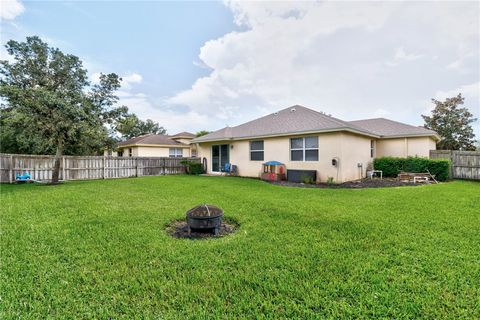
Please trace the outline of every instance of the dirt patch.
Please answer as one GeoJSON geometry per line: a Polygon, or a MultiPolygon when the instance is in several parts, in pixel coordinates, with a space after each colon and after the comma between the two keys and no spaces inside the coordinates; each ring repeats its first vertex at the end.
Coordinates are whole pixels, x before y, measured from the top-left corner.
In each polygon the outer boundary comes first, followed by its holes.
{"type": "Polygon", "coordinates": [[[167,225],[167,233],[176,238],[198,239],[215,238],[219,238],[235,232],[238,228],[238,224],[228,220],[223,221],[219,229],[218,235],[214,235],[211,230],[193,230],[189,236],[188,231],[188,226],[186,220],[177,220],[167,225]]]}
{"type": "Polygon", "coordinates": [[[277,182],[270,182],[273,184],[277,185],[293,187],[312,188],[330,188],[334,189],[347,188],[379,188],[390,187],[413,186],[419,186],[425,183],[402,182],[395,179],[363,179],[361,180],[351,181],[343,183],[337,184],[326,184],[328,183],[310,184],[298,183],[285,181],[277,182]]]}

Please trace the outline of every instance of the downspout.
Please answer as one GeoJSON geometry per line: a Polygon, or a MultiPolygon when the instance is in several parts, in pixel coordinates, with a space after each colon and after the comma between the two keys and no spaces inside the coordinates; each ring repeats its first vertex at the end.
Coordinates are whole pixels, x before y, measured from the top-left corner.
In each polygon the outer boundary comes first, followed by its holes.
{"type": "Polygon", "coordinates": [[[408,139],[406,136],[404,139],[404,156],[405,158],[408,157],[408,139]]]}

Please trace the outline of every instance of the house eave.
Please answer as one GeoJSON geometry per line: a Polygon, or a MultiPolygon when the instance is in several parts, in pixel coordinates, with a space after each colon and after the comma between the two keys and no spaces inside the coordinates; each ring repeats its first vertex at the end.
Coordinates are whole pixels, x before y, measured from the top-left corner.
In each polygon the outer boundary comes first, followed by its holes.
{"type": "Polygon", "coordinates": [[[173,147],[184,148],[188,148],[191,146],[184,144],[176,144],[172,145],[164,144],[129,144],[125,145],[117,145],[117,148],[139,147],[161,147],[168,148],[173,147]]]}
{"type": "Polygon", "coordinates": [[[374,138],[380,138],[380,136],[370,133],[345,127],[341,127],[339,128],[328,129],[318,130],[313,130],[299,131],[284,133],[276,133],[260,135],[251,136],[235,137],[236,138],[230,137],[225,137],[212,139],[196,140],[198,141],[193,140],[192,143],[203,143],[221,141],[236,141],[256,139],[278,137],[293,136],[297,135],[310,134],[323,133],[336,132],[340,132],[344,131],[356,134],[358,134],[374,138]]]}

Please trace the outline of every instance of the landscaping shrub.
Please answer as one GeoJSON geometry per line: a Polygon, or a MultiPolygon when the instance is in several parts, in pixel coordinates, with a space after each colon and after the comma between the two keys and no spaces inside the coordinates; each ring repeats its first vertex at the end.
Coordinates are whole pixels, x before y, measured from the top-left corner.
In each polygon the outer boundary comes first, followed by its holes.
{"type": "Polygon", "coordinates": [[[186,166],[186,172],[187,174],[196,175],[203,174],[204,172],[202,163],[198,162],[189,161],[185,160],[186,161],[182,161],[181,163],[186,166]]]}
{"type": "Polygon", "coordinates": [[[394,157],[383,157],[381,158],[374,159],[374,166],[375,170],[382,170],[385,177],[396,177],[399,172],[429,172],[434,175],[436,180],[443,181],[447,180],[449,178],[450,164],[450,160],[440,159],[432,159],[417,157],[398,158],[394,157]]]}

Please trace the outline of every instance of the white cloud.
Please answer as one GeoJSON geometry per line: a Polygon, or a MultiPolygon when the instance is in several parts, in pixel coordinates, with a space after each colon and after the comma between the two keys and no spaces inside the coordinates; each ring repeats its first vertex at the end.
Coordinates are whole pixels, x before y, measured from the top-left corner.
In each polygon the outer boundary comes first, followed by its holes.
{"type": "Polygon", "coordinates": [[[122,105],[126,105],[129,109],[129,111],[135,113],[141,120],[151,119],[157,122],[166,128],[169,134],[173,134],[184,131],[196,131],[191,128],[204,128],[208,126],[209,121],[209,117],[205,115],[202,115],[194,111],[182,112],[174,108],[173,109],[157,104],[152,103],[146,94],[140,93],[133,93],[123,90],[117,92],[120,99],[119,104],[122,105]]]}
{"type": "Polygon", "coordinates": [[[23,5],[20,1],[16,0],[3,0],[1,1],[0,10],[0,18],[3,19],[8,20],[12,20],[16,18],[19,15],[23,13],[25,9],[23,5]]]}
{"type": "Polygon", "coordinates": [[[474,100],[479,101],[480,99],[480,81],[478,82],[469,84],[460,86],[460,87],[453,89],[444,91],[440,90],[436,92],[435,97],[435,99],[443,100],[457,95],[460,93],[465,97],[474,100]]]}
{"type": "MultiPolygon", "coordinates": [[[[465,100],[463,107],[467,107],[471,112],[477,120],[476,123],[473,123],[473,127],[477,138],[480,137],[480,81],[476,81],[478,82],[462,85],[453,89],[445,90],[439,90],[435,93],[434,98],[440,101],[456,96],[461,93],[465,100]]],[[[435,106],[430,100],[424,102],[424,110],[425,114],[429,114],[435,106]]]]}
{"type": "Polygon", "coordinates": [[[418,124],[426,101],[442,88],[452,88],[477,81],[479,76],[479,7],[477,3],[433,2],[419,3],[359,2],[230,2],[225,3],[232,11],[236,22],[242,29],[206,42],[200,50],[199,61],[212,70],[209,75],[196,80],[191,87],[166,99],[166,105],[183,106],[196,113],[209,116],[209,129],[218,129],[226,123],[234,125],[293,104],[300,104],[321,110],[344,119],[364,118],[384,115],[397,120],[418,124]],[[476,59],[462,60],[471,73],[463,75],[444,66],[463,57],[471,52],[476,59]],[[390,68],[389,63],[399,67],[390,68]]]}
{"type": "Polygon", "coordinates": [[[142,77],[140,74],[134,73],[130,73],[132,74],[127,74],[123,76],[122,77],[123,82],[130,84],[133,83],[141,83],[143,78],[142,77]]]}

